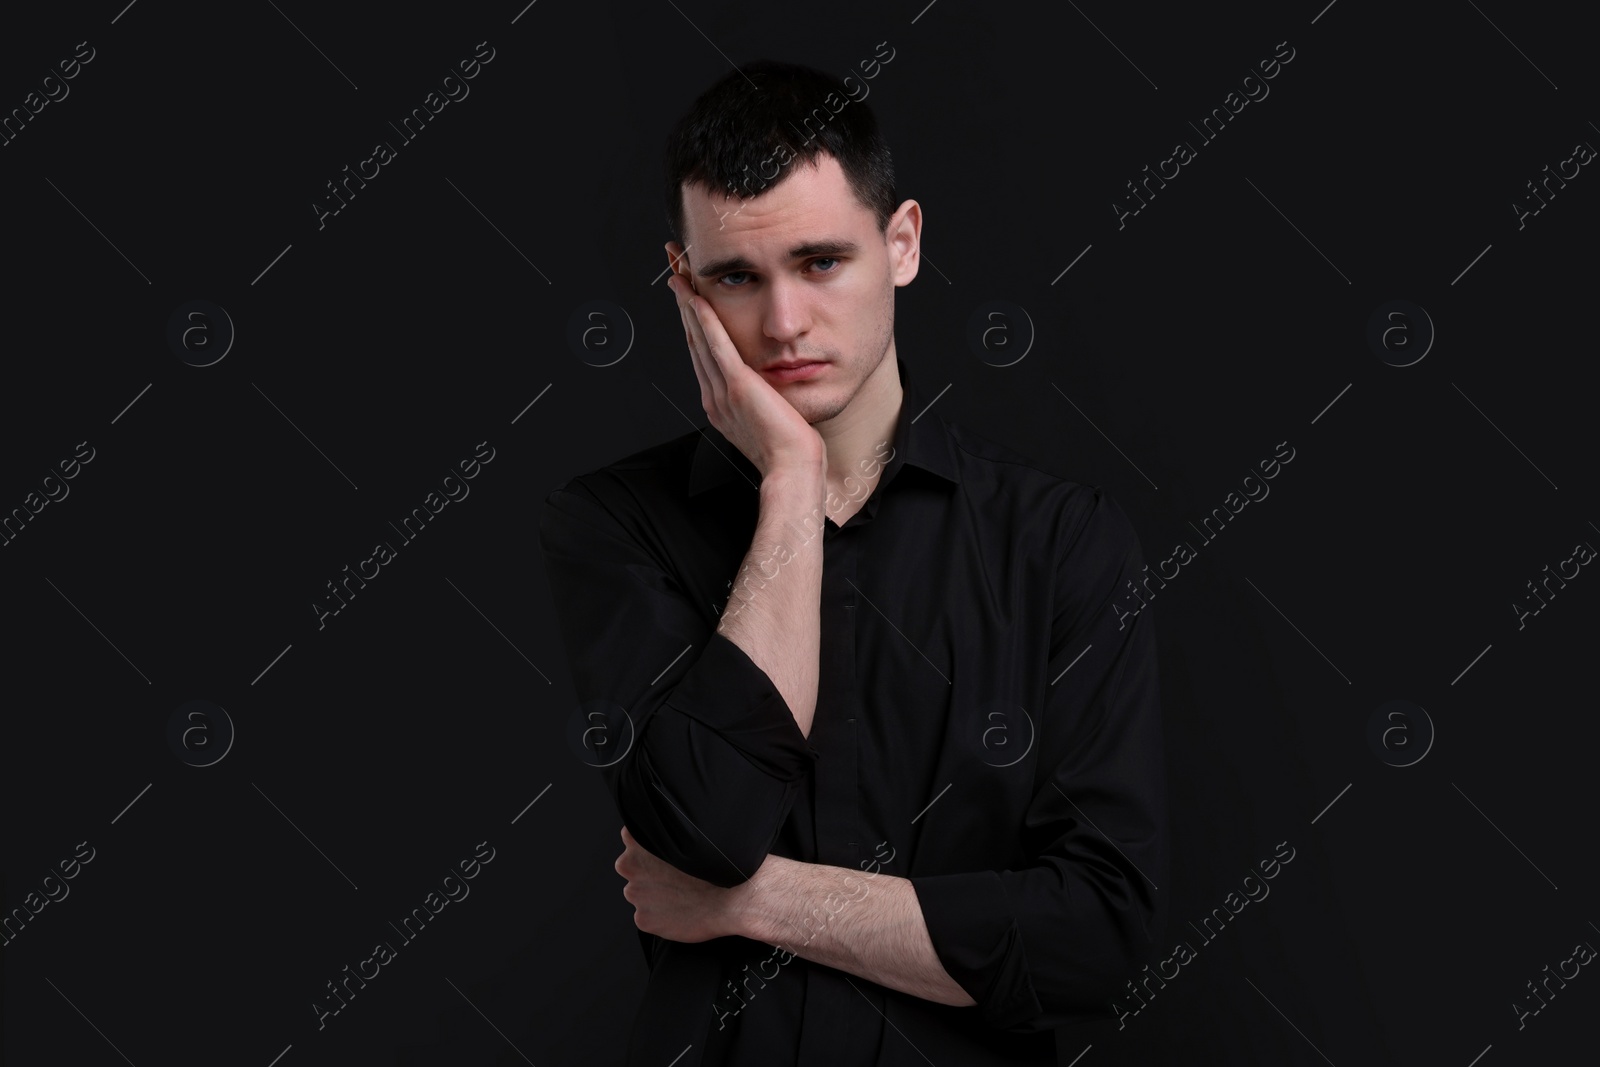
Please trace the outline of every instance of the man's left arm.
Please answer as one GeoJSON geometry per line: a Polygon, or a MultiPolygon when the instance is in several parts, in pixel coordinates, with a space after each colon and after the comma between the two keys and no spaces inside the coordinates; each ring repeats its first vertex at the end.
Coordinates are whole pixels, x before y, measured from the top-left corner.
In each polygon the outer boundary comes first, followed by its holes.
{"type": "Polygon", "coordinates": [[[1124,512],[1098,487],[1079,487],[1062,508],[1047,692],[1041,718],[1041,782],[1023,819],[1032,863],[1020,869],[963,871],[898,878],[770,856],[736,904],[750,936],[812,960],[937,1003],[978,1007],[986,1023],[1023,1033],[1113,1014],[1111,1004],[1166,920],[1155,891],[1167,872],[1167,815],[1154,625],[1150,609],[1132,590],[1151,595],[1138,538],[1124,512]]]}
{"type": "Polygon", "coordinates": [[[911,880],[878,872],[864,873],[843,867],[807,863],[771,854],[750,881],[730,889],[736,934],[777,947],[809,961],[842,970],[916,997],[952,1006],[972,1006],[977,1002],[946,972],[936,954],[911,880]]]}

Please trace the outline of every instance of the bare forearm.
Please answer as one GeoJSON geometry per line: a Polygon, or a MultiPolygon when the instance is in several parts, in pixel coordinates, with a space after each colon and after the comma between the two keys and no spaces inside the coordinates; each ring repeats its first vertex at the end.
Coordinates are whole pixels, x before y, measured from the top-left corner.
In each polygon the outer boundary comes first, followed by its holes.
{"type": "Polygon", "coordinates": [[[717,630],[744,650],[754,663],[767,673],[786,701],[803,735],[809,737],[815,710],[820,652],[820,597],[823,562],[823,529],[826,486],[822,466],[770,473],[760,486],[760,514],[751,547],[737,574],[717,630]]]}
{"type": "Polygon", "coordinates": [[[738,887],[738,934],[780,947],[810,961],[829,966],[922,999],[953,1006],[972,1006],[976,1001],[949,976],[936,956],[911,881],[882,873],[864,874],[841,867],[806,863],[770,854],[755,878],[738,887]]]}

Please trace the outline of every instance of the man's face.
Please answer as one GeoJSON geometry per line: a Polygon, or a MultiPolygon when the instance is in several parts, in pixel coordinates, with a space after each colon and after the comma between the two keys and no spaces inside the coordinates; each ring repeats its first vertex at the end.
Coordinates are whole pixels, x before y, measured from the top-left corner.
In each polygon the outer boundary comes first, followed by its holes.
{"type": "Polygon", "coordinates": [[[919,261],[920,207],[907,200],[890,219],[886,234],[877,228],[872,212],[855,200],[839,162],[824,152],[813,167],[794,163],[794,172],[756,197],[741,199],[699,184],[684,186],[686,265],[699,294],[710,303],[745,364],[757,371],[813,425],[842,412],[893,347],[893,289],[914,279],[919,261]],[[805,377],[787,380],[767,370],[776,362],[809,359],[824,362],[805,377]]]}

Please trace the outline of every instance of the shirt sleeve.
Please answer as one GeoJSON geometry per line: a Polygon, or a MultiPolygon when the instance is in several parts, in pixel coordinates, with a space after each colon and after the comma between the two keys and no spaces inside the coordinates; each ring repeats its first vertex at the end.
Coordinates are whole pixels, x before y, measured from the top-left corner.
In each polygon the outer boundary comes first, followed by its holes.
{"type": "Polygon", "coordinates": [[[737,644],[719,633],[682,587],[669,565],[644,545],[661,545],[641,516],[628,514],[625,504],[609,507],[582,481],[572,481],[546,498],[540,518],[540,544],[581,713],[601,724],[620,755],[595,758],[627,829],[645,849],[690,875],[726,888],[749,879],[764,861],[816,756],[772,679],[737,644]]]}
{"type": "Polygon", "coordinates": [[[1160,723],[1155,631],[1149,599],[1160,583],[1152,577],[1148,593],[1140,544],[1125,512],[1097,487],[1082,487],[1069,497],[1059,527],[1065,527],[1067,548],[1057,556],[1051,641],[1041,725],[1041,787],[1033,793],[1020,830],[1030,864],[1017,870],[982,870],[911,878],[937,956],[952,979],[972,996],[985,1023],[1004,1030],[1030,1032],[1112,1015],[1112,999],[1140,969],[1145,951],[1164,931],[1166,904],[1155,888],[1167,878],[1168,847],[1163,747],[1160,723]]]}

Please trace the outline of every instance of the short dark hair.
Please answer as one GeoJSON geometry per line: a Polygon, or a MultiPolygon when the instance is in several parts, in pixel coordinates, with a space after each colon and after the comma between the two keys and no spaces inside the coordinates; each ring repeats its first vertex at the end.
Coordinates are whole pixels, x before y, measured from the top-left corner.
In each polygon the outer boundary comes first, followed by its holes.
{"type": "Polygon", "coordinates": [[[763,59],[752,61],[725,76],[700,95],[668,135],[665,156],[667,222],[673,239],[682,245],[685,216],[681,186],[698,183],[741,197],[754,197],[784,180],[799,163],[814,164],[824,151],[838,161],[858,202],[874,213],[879,230],[884,232],[897,204],[891,155],[870,107],[852,97],[840,79],[808,67],[763,59]],[[792,157],[773,175],[766,175],[780,150],[792,157]]]}

